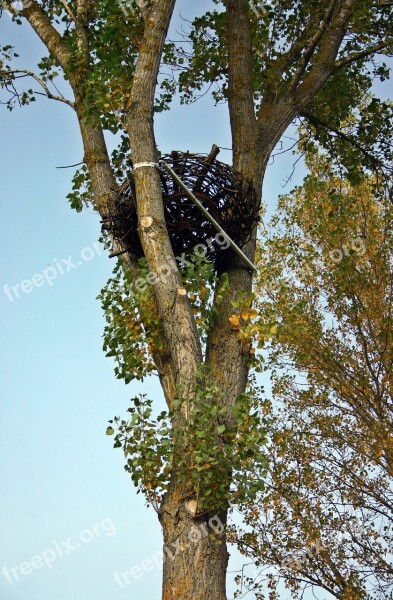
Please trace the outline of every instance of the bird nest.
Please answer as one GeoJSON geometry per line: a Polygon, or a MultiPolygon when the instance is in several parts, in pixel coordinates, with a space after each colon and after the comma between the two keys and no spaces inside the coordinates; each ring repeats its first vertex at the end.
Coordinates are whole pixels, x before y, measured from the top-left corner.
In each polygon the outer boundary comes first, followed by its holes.
{"type": "MultiPolygon", "coordinates": [[[[176,152],[160,159],[167,163],[194,194],[209,213],[220,225],[228,236],[240,247],[244,246],[249,240],[254,227],[258,219],[258,210],[255,191],[250,182],[245,183],[241,175],[228,165],[216,160],[218,148],[214,146],[212,151],[208,156],[176,152]]],[[[197,245],[204,244],[206,257],[217,265],[223,264],[231,249],[223,249],[224,239],[206,217],[167,171],[162,168],[159,172],[161,180],[165,219],[167,228],[175,256],[190,253],[197,245]]],[[[143,256],[143,251],[137,230],[138,220],[134,181],[131,171],[120,189],[117,202],[105,224],[105,228],[130,251],[139,256],[143,256]]]]}

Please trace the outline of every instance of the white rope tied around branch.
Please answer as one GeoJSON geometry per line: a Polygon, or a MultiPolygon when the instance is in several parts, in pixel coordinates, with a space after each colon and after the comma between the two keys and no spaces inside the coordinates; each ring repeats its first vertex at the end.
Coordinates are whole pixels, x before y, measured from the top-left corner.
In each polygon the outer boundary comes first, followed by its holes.
{"type": "Polygon", "coordinates": [[[146,167],[160,168],[158,163],[150,162],[140,162],[142,163],[137,163],[134,165],[133,166],[133,171],[134,171],[139,168],[146,167]]]}

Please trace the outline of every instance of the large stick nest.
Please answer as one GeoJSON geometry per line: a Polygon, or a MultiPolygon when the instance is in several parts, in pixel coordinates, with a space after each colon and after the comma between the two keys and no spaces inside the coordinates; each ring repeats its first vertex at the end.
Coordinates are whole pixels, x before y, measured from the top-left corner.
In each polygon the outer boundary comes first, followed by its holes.
{"type": "MultiPolygon", "coordinates": [[[[258,210],[255,191],[251,183],[243,181],[242,177],[228,165],[215,160],[219,148],[214,147],[209,156],[175,152],[162,158],[176,173],[238,246],[242,247],[249,241],[253,229],[258,219],[258,210]]],[[[221,245],[213,242],[218,232],[205,216],[174,180],[166,170],[160,169],[165,218],[169,235],[175,256],[191,252],[196,245],[203,243],[206,247],[206,256],[218,266],[223,264],[231,250],[222,250],[222,236],[220,237],[221,245]]],[[[117,202],[105,224],[105,228],[130,251],[139,256],[144,256],[137,229],[138,220],[134,181],[131,171],[120,189],[117,202]]]]}

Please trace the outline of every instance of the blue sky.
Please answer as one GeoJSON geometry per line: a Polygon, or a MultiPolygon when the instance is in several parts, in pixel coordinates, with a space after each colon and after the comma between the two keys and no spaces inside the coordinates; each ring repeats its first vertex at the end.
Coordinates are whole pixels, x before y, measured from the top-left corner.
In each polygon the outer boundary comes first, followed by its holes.
{"type": "MultiPolygon", "coordinates": [[[[0,147],[2,218],[0,222],[1,265],[0,292],[2,395],[1,410],[0,459],[3,483],[0,504],[0,600],[76,600],[89,599],[160,598],[161,578],[159,569],[155,568],[122,589],[114,582],[113,573],[127,570],[158,552],[161,547],[161,533],[154,511],[146,509],[142,498],[136,494],[128,475],[124,472],[122,451],[112,449],[113,440],[105,436],[106,422],[115,415],[124,415],[131,395],[143,390],[150,397],[160,402],[161,393],[154,378],[141,385],[126,386],[113,377],[113,364],[102,352],[103,315],[96,297],[110,275],[114,265],[103,251],[99,254],[93,245],[99,237],[99,222],[89,209],[78,215],[70,209],[66,199],[73,170],[57,170],[57,166],[78,163],[82,158],[82,148],[75,116],[69,108],[43,98],[29,107],[9,113],[3,106],[0,112],[1,143],[0,147]],[[11,288],[35,276],[41,274],[40,286],[25,292],[18,288],[19,298],[13,292],[11,301],[4,292],[5,284],[11,288]],[[57,279],[42,283],[43,273],[48,277],[57,269],[57,279]],[[16,567],[10,583],[2,570],[16,567]],[[37,567],[29,570],[33,556],[37,567]],[[76,267],[66,273],[71,261],[76,267]],[[59,263],[65,274],[59,274],[59,263]]],[[[196,104],[186,107],[175,104],[172,110],[156,117],[156,130],[159,147],[163,152],[175,149],[207,152],[213,143],[227,147],[231,146],[228,114],[225,106],[214,107],[210,99],[206,97],[196,104]]],[[[41,44],[27,26],[18,29],[5,14],[0,22],[0,42],[14,44],[21,56],[20,65],[34,67],[35,59],[44,54],[41,44]]],[[[269,169],[263,196],[270,205],[283,190],[282,183],[291,171],[292,157],[286,155],[277,159],[269,169]]],[[[181,0],[176,11],[175,27],[179,26],[179,10],[189,18],[211,6],[212,2],[181,0]]],[[[291,185],[300,182],[303,172],[299,167],[291,185]]],[[[220,159],[230,162],[230,152],[222,152],[220,159]]],[[[240,563],[237,557],[231,567],[240,563]]]]}

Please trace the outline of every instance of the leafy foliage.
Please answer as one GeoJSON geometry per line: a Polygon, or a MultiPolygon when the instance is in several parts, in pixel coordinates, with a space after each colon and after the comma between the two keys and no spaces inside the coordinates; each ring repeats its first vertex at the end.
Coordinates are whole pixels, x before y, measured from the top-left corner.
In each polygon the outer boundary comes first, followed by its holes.
{"type": "MultiPolygon", "coordinates": [[[[218,279],[211,264],[192,256],[182,267],[181,277],[195,316],[198,351],[204,347],[228,289],[234,314],[225,314],[222,334],[228,334],[228,318],[234,335],[224,337],[258,369],[262,350],[273,365],[274,408],[254,390],[228,399],[210,371],[203,367],[195,374],[195,357],[188,354],[196,382],[186,394],[178,385],[175,399],[167,392],[169,409],[154,417],[152,401],[134,397],[129,420],[114,419],[106,433],[115,436],[115,446],[123,448],[133,482],[158,509],[172,478],[202,511],[237,503],[244,509],[250,530],[237,536],[242,551],[279,569],[269,577],[270,598],[277,598],[276,582],[282,575],[294,596],[302,594],[302,584],[319,585],[344,600],[389,593],[391,530],[392,421],[391,388],[392,215],[383,177],[391,166],[391,104],[369,97],[372,81],[387,79],[388,66],[369,57],[392,55],[391,3],[360,0],[355,2],[336,62],[321,60],[328,32],[335,30],[329,7],[338,14],[345,2],[310,0],[273,0],[258,13],[252,1],[247,3],[252,35],[252,91],[258,124],[243,145],[251,149],[260,145],[266,164],[277,133],[264,136],[272,123],[289,125],[284,114],[303,119],[302,149],[308,153],[311,172],[303,187],[281,201],[274,234],[259,246],[260,272],[253,295],[239,293],[225,277],[218,279]],[[329,72],[330,80],[308,93],[297,93],[315,68],[319,75],[329,72]],[[317,154],[322,147],[335,165],[317,154]],[[287,367],[301,374],[297,378],[283,371],[287,367]],[[267,425],[271,442],[265,445],[267,425]],[[346,530],[339,542],[336,534],[346,530]]],[[[137,10],[125,15],[116,1],[88,2],[85,15],[75,18],[72,5],[58,0],[44,0],[37,5],[56,40],[62,40],[67,50],[63,76],[74,90],[80,123],[103,131],[117,136],[118,145],[107,164],[104,143],[98,156],[94,142],[86,156],[92,172],[100,162],[107,165],[105,182],[121,181],[131,152],[124,121],[132,138],[127,110],[143,33],[148,24],[137,10]]],[[[100,296],[105,313],[104,350],[116,361],[115,374],[127,383],[156,371],[154,356],[164,348],[164,336],[145,260],[140,261],[133,276],[117,269],[100,296]]],[[[171,73],[162,74],[154,110],[166,110],[177,90],[187,104],[211,89],[216,102],[228,101],[230,36],[227,15],[215,0],[218,9],[195,19],[185,40],[166,44],[163,60],[171,73]]],[[[17,56],[8,45],[1,50],[1,85],[8,107],[28,104],[36,98],[33,88],[19,89],[21,74],[10,67],[17,56]]],[[[75,174],[69,200],[77,211],[90,201],[92,182],[84,166],[75,174]]],[[[45,56],[36,67],[43,86],[53,91],[59,68],[53,56],[45,56]]],[[[116,197],[116,190],[96,185],[95,193],[116,197]]],[[[264,169],[256,158],[248,173],[264,169]]],[[[239,76],[234,96],[243,91],[239,76]]],[[[234,147],[235,159],[245,149],[234,147]]],[[[165,348],[173,357],[178,348],[165,348]]]]}
{"type": "Polygon", "coordinates": [[[264,359],[262,351],[276,333],[276,323],[274,314],[269,315],[268,321],[266,315],[262,313],[256,308],[258,297],[254,291],[251,295],[239,295],[238,300],[232,300],[231,303],[235,310],[234,314],[229,318],[232,328],[237,334],[238,338],[241,342],[243,352],[248,352],[250,356],[249,365],[254,368],[255,372],[262,372],[264,359]]]}
{"type": "MultiPolygon", "coordinates": [[[[114,357],[117,364],[115,371],[116,377],[130,383],[133,379],[142,380],[148,374],[156,369],[152,359],[153,350],[162,346],[162,335],[160,339],[162,326],[154,310],[153,299],[149,293],[149,285],[134,286],[134,280],[130,272],[124,272],[120,260],[114,270],[113,276],[108,282],[99,297],[101,301],[107,323],[104,330],[104,344],[103,348],[108,357],[114,357]],[[143,325],[139,307],[142,303],[144,307],[144,323],[143,325]],[[150,333],[146,333],[147,328],[150,333]]],[[[140,259],[139,264],[139,277],[142,282],[146,282],[148,271],[145,259],[140,259]]]]}
{"type": "MultiPolygon", "coordinates": [[[[145,259],[139,259],[139,273],[133,276],[122,269],[121,261],[115,268],[113,277],[109,280],[99,296],[101,301],[107,323],[104,330],[104,349],[109,357],[114,357],[116,362],[115,373],[118,378],[123,378],[126,384],[135,379],[142,380],[148,374],[156,369],[152,357],[155,350],[162,349],[162,324],[156,314],[154,302],[151,292],[150,274],[145,259]],[[143,306],[143,322],[140,313],[139,306],[143,306]]],[[[182,280],[193,308],[196,323],[201,340],[205,342],[220,305],[220,299],[227,286],[227,278],[223,276],[213,304],[213,294],[217,278],[213,264],[202,256],[189,254],[183,260],[181,272],[182,280]]]]}
{"type": "Polygon", "coordinates": [[[175,400],[174,409],[181,414],[181,427],[176,429],[175,447],[178,454],[177,464],[180,470],[179,477],[191,496],[197,500],[197,512],[208,511],[230,503],[239,503],[245,498],[253,498],[256,491],[252,485],[254,468],[263,471],[265,463],[262,449],[266,441],[265,433],[261,420],[262,414],[260,406],[261,398],[255,389],[241,395],[236,399],[233,412],[233,422],[227,421],[227,410],[220,388],[206,368],[201,368],[191,407],[185,406],[185,401],[180,398],[175,400]]]}
{"type": "Polygon", "coordinates": [[[72,191],[67,195],[71,208],[78,212],[82,211],[83,207],[91,203],[92,195],[91,182],[86,165],[84,165],[77,170],[73,177],[72,184],[72,191]]]}
{"type": "Polygon", "coordinates": [[[192,405],[188,408],[180,397],[173,401],[170,413],[163,411],[156,417],[152,416],[154,403],[144,397],[134,398],[132,407],[128,410],[131,414],[131,419],[126,421],[116,417],[106,431],[109,436],[115,434],[114,425],[119,429],[115,437],[115,447],[122,447],[127,460],[125,468],[138,490],[144,493],[148,502],[158,510],[169,483],[169,478],[175,460],[178,479],[182,486],[185,496],[196,499],[198,514],[229,503],[235,504],[254,499],[258,488],[253,485],[255,469],[262,473],[265,463],[263,449],[266,439],[262,421],[261,400],[260,393],[251,391],[238,397],[235,404],[233,424],[226,423],[226,410],[219,387],[207,374],[205,368],[201,368],[192,405]],[[172,426],[173,417],[178,423],[180,410],[181,417],[175,430],[172,426]]]}
{"type": "Polygon", "coordinates": [[[340,178],[326,157],[314,155],[307,159],[311,170],[302,187],[282,198],[270,235],[263,242],[266,263],[261,268],[259,309],[267,320],[273,313],[277,321],[277,332],[269,352],[269,365],[272,370],[274,403],[268,416],[267,477],[260,475],[262,489],[257,501],[244,507],[246,528],[236,534],[241,550],[261,567],[247,584],[265,598],[264,583],[267,579],[270,598],[279,598],[278,583],[282,578],[294,597],[301,597],[306,587],[323,588],[339,599],[390,598],[393,568],[391,559],[393,502],[391,486],[393,429],[392,376],[393,208],[387,195],[375,194],[375,182],[370,178],[355,186],[340,178]],[[262,565],[270,568],[265,575],[262,565]]]}
{"type": "Polygon", "coordinates": [[[219,282],[215,269],[214,264],[202,255],[198,255],[194,253],[189,253],[185,259],[181,273],[182,281],[192,304],[196,324],[201,341],[205,344],[209,333],[219,310],[223,295],[228,287],[228,282],[227,275],[224,273],[219,282]]]}
{"type": "MultiPolygon", "coordinates": [[[[275,89],[276,98],[285,96],[305,54],[304,46],[310,36],[323,24],[326,17],[326,6],[317,1],[274,0],[276,1],[263,3],[263,10],[254,2],[250,3],[249,17],[252,24],[254,68],[254,94],[257,107],[268,91],[275,89]]],[[[209,86],[216,101],[227,100],[228,89],[227,82],[228,59],[225,50],[227,44],[226,13],[219,9],[207,12],[193,21],[184,44],[173,48],[172,63],[179,71],[179,89],[183,102],[191,102],[198,98],[209,86]]],[[[343,120],[359,103],[363,94],[368,90],[375,79],[385,80],[389,71],[385,63],[369,62],[366,55],[337,72],[313,102],[313,106],[328,113],[329,118],[343,120]]],[[[371,0],[363,0],[357,4],[352,27],[339,52],[339,59],[376,45],[387,35],[393,35],[389,3],[376,3],[371,0]]],[[[391,49],[383,51],[387,56],[391,56],[391,49]]],[[[312,68],[311,62],[304,75],[312,68]]]]}
{"type": "Polygon", "coordinates": [[[153,411],[152,401],[143,396],[132,398],[132,407],[127,410],[131,415],[130,419],[126,421],[116,417],[107,429],[107,435],[114,435],[113,423],[119,430],[115,437],[114,448],[122,447],[127,461],[124,469],[131,474],[131,478],[138,491],[145,494],[148,504],[152,504],[157,510],[168,485],[171,467],[172,441],[172,431],[168,413],[164,410],[155,419],[152,415],[153,411]]]}
{"type": "MultiPolygon", "coordinates": [[[[328,155],[336,170],[352,184],[357,185],[367,178],[370,173],[374,175],[373,185],[377,194],[380,183],[386,192],[386,184],[392,175],[393,148],[392,143],[393,107],[392,102],[382,102],[377,98],[366,95],[362,100],[360,107],[351,109],[351,116],[342,122],[339,115],[343,113],[338,108],[333,119],[323,115],[323,103],[318,103],[318,109],[311,114],[307,115],[309,122],[302,130],[304,134],[300,147],[304,151],[310,153],[322,148],[328,155]]],[[[334,104],[329,98],[329,112],[334,104]]]]}

